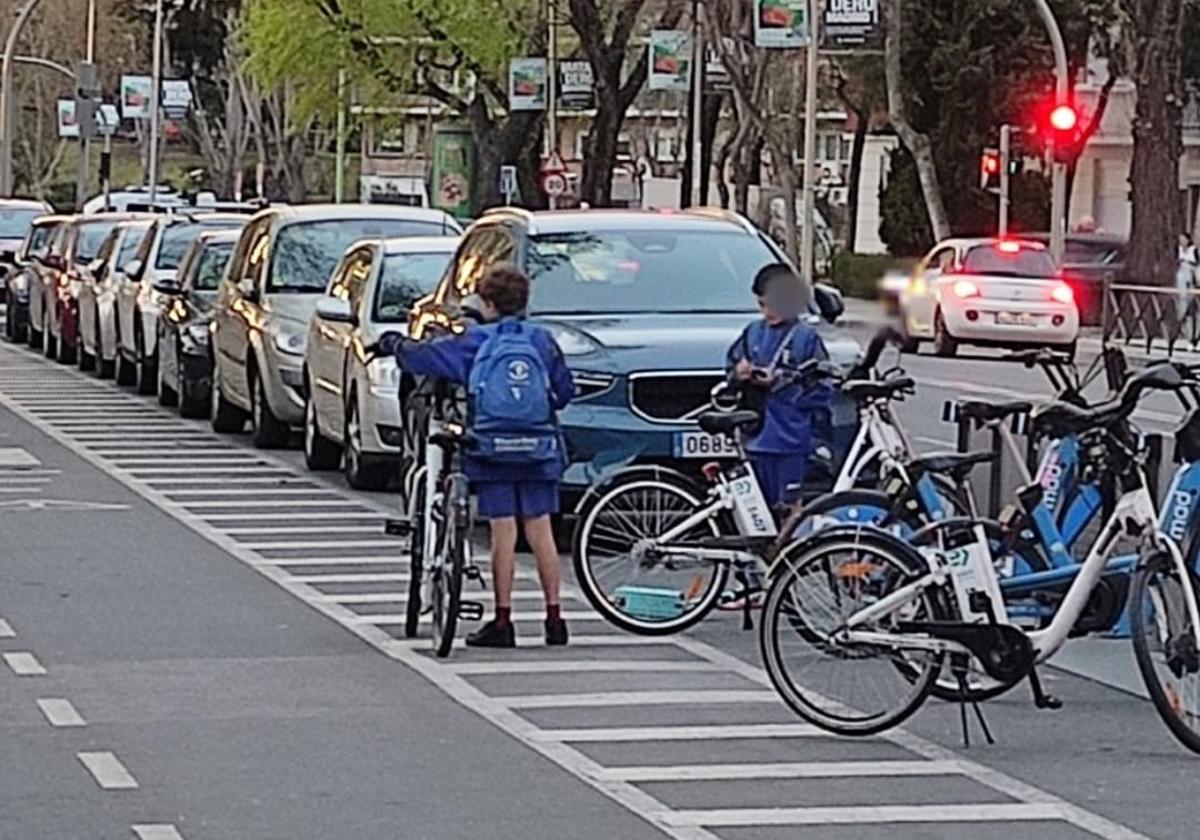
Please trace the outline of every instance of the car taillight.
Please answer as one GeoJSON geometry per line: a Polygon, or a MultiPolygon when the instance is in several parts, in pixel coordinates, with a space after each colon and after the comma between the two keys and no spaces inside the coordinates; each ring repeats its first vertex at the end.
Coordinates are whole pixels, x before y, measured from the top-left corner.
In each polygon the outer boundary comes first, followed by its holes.
{"type": "Polygon", "coordinates": [[[1059,283],[1052,287],[1050,294],[1051,299],[1060,303],[1067,304],[1073,303],[1074,299],[1074,294],[1072,288],[1065,283],[1059,283]]]}
{"type": "Polygon", "coordinates": [[[1020,252],[1021,248],[1020,244],[1017,242],[1009,240],[1003,240],[997,243],[996,248],[1000,252],[1008,254],[1015,254],[1020,252]]]}
{"type": "Polygon", "coordinates": [[[953,284],[953,291],[956,296],[960,298],[968,298],[980,295],[980,291],[978,285],[973,281],[965,279],[960,279],[953,284]]]}

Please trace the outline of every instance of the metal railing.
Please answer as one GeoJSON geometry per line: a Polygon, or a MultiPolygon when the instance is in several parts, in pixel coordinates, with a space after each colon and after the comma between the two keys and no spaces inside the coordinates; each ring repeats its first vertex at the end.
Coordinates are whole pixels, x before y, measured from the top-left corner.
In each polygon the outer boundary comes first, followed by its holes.
{"type": "Polygon", "coordinates": [[[1179,290],[1173,287],[1119,284],[1106,281],[1104,285],[1104,302],[1102,322],[1104,343],[1138,347],[1148,353],[1171,355],[1180,350],[1200,352],[1200,289],[1179,290]]]}

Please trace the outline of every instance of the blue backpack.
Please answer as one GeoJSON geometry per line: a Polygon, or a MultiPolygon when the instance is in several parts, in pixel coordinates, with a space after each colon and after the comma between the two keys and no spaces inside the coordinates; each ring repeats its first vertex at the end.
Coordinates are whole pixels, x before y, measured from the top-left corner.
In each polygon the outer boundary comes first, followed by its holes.
{"type": "Polygon", "coordinates": [[[475,454],[486,460],[510,463],[523,463],[551,460],[558,455],[558,436],[551,399],[550,377],[546,362],[534,341],[535,331],[519,321],[506,319],[500,322],[479,348],[473,363],[468,382],[472,421],[471,429],[476,440],[475,454]]]}

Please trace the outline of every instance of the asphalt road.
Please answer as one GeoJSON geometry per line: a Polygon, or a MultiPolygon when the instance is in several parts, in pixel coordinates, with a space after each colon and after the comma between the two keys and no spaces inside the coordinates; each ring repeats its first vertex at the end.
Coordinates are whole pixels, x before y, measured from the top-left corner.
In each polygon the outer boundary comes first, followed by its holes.
{"type": "MultiPolygon", "coordinates": [[[[1147,702],[1121,688],[1128,643],[1100,641],[1071,673],[1051,669],[1046,681],[1067,703],[1060,713],[1037,712],[1021,690],[985,708],[999,744],[961,749],[957,709],[931,701],[903,731],[859,741],[826,737],[803,725],[777,701],[757,663],[756,639],[731,616],[719,616],[689,635],[657,640],[627,636],[597,620],[577,598],[566,603],[575,643],[564,651],[543,648],[535,582],[523,578],[515,604],[522,647],[512,652],[457,651],[448,662],[431,659],[425,641],[408,642],[398,624],[407,574],[400,545],[380,533],[391,499],[347,490],[338,477],[307,474],[297,452],[257,453],[242,438],[214,435],[205,424],[180,420],[152,403],[8,345],[0,345],[0,784],[0,840],[99,838],[470,838],[855,838],[1008,838],[1016,831],[1043,838],[1195,838],[1196,758],[1175,745],[1147,702]]],[[[953,439],[935,413],[942,400],[968,389],[1036,395],[1041,376],[995,360],[905,360],[922,394],[901,409],[920,446],[953,439]]]]}

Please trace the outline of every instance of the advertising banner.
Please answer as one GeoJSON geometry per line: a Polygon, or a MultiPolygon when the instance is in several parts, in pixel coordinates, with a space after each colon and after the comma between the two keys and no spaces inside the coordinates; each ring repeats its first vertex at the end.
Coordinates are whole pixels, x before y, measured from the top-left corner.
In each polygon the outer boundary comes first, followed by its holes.
{"type": "Polygon", "coordinates": [[[60,138],[80,138],[80,129],[76,115],[76,103],[74,99],[57,99],[57,133],[60,138]]]}
{"type": "Polygon", "coordinates": [[[444,127],[436,130],[433,139],[433,166],[431,178],[431,198],[433,205],[459,218],[473,217],[471,196],[475,173],[475,146],[470,130],[444,127]]]}
{"type": "Polygon", "coordinates": [[[778,49],[798,48],[807,47],[809,40],[808,9],[808,0],[754,0],[754,17],[755,45],[761,48],[778,49]]]}
{"type": "Polygon", "coordinates": [[[648,89],[656,90],[688,91],[690,86],[690,72],[692,60],[691,39],[688,32],[675,30],[653,30],[650,35],[649,48],[649,66],[648,89]]]}
{"type": "Polygon", "coordinates": [[[163,80],[160,87],[161,101],[164,112],[169,119],[178,120],[186,117],[193,101],[190,85],[187,80],[163,80]]]}
{"type": "Polygon", "coordinates": [[[832,49],[880,49],[882,45],[882,30],[880,24],[879,0],[826,0],[822,23],[822,43],[832,49]]]}
{"type": "Polygon", "coordinates": [[[560,103],[564,109],[577,110],[586,110],[594,107],[594,76],[590,63],[585,60],[568,60],[559,62],[558,90],[560,103]]]}
{"type": "Polygon", "coordinates": [[[124,119],[148,119],[150,115],[150,107],[153,85],[151,77],[138,75],[122,75],[120,82],[120,106],[121,114],[124,119]]]}
{"type": "Polygon", "coordinates": [[[547,62],[545,58],[515,58],[510,61],[509,76],[509,107],[511,111],[536,111],[545,110],[547,106],[547,62]]]}

